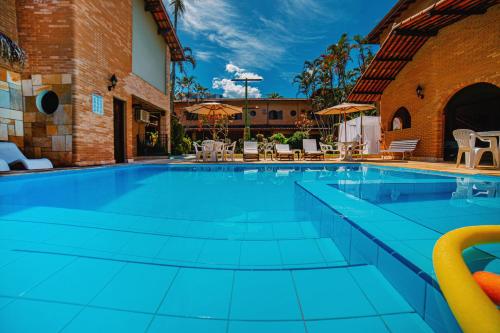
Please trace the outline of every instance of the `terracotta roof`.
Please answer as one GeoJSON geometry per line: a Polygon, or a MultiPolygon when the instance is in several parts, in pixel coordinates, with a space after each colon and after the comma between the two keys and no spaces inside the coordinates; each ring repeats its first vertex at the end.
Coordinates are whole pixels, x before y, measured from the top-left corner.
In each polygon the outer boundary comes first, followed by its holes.
{"type": "Polygon", "coordinates": [[[151,12],[151,13],[157,24],[158,28],[158,34],[161,34],[164,38],[171,51],[171,59],[174,61],[181,61],[185,59],[183,48],[174,29],[171,21],[162,0],[145,0],[145,10],[151,12]]]}
{"type": "Polygon", "coordinates": [[[401,14],[403,12],[413,3],[417,0],[399,0],[384,17],[371,32],[367,35],[366,39],[368,43],[373,44],[380,44],[380,36],[390,25],[394,23],[401,14]]]}
{"type": "Polygon", "coordinates": [[[395,25],[370,64],[363,74],[358,80],[348,99],[349,102],[374,102],[379,100],[386,87],[395,79],[397,75],[413,57],[429,38],[436,36],[439,30],[471,15],[484,14],[488,8],[499,3],[499,0],[442,0],[415,15],[395,25]]]}

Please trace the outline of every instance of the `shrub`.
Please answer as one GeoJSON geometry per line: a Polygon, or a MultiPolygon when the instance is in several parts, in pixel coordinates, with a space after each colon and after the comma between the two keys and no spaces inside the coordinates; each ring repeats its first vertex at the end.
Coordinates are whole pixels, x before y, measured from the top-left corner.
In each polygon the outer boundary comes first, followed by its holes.
{"type": "Polygon", "coordinates": [[[281,143],[281,144],[286,142],[286,137],[281,133],[274,133],[269,139],[270,142],[281,143]]]}
{"type": "Polygon", "coordinates": [[[307,139],[309,137],[307,133],[306,132],[296,131],[291,137],[287,138],[285,143],[290,145],[290,148],[293,149],[301,149],[303,144],[302,141],[303,139],[307,139]]]}
{"type": "Polygon", "coordinates": [[[257,134],[256,137],[256,141],[259,142],[263,142],[265,137],[264,136],[263,134],[257,134]]]}

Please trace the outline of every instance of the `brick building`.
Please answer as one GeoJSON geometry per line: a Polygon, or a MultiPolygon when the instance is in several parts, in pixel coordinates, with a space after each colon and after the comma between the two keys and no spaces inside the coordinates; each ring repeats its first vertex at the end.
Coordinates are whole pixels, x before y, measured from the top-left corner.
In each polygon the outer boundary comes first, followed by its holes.
{"type": "Polygon", "coordinates": [[[400,0],[368,36],[368,42],[382,45],[376,57],[358,81],[348,100],[359,102],[375,102],[379,104],[386,146],[393,140],[416,138],[420,139],[415,155],[417,159],[436,160],[454,160],[457,149],[451,132],[458,128],[469,128],[477,131],[500,130],[500,7],[496,0],[473,0],[469,1],[451,0],[400,0]]]}
{"type": "MultiPolygon", "coordinates": [[[[252,138],[257,134],[262,134],[268,137],[275,133],[281,133],[288,136],[298,130],[295,124],[301,113],[311,115],[312,105],[310,99],[296,98],[249,98],[248,111],[252,138]]],[[[196,139],[201,139],[203,135],[200,130],[200,121],[197,117],[186,112],[183,108],[198,103],[193,99],[192,101],[176,101],[174,109],[177,116],[189,136],[196,139]]],[[[238,115],[229,126],[229,137],[233,140],[239,139],[243,137],[244,123],[242,115],[238,115]]],[[[245,99],[237,98],[216,98],[214,99],[207,99],[202,102],[217,102],[237,106],[244,108],[245,104],[245,99]]],[[[313,128],[313,134],[317,134],[317,128],[313,128]]],[[[204,132],[206,138],[208,133],[204,132]]]]}
{"type": "Polygon", "coordinates": [[[148,152],[148,147],[164,154],[169,145],[168,136],[170,128],[169,71],[171,61],[183,60],[183,51],[161,0],[126,0],[120,1],[78,0],[44,1],[26,0],[2,0],[0,14],[0,33],[24,50],[27,58],[23,67],[19,62],[0,59],[0,140],[16,142],[29,157],[47,157],[57,165],[94,165],[128,161],[148,152]],[[151,143],[151,133],[155,133],[155,140],[151,143]]]}

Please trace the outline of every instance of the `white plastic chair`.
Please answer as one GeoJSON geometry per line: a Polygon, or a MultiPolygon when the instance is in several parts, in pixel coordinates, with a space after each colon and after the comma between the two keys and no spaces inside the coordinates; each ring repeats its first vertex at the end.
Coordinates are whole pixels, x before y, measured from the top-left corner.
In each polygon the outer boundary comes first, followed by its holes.
{"type": "Polygon", "coordinates": [[[463,153],[469,154],[465,162],[466,166],[470,168],[474,168],[478,166],[484,153],[491,152],[493,156],[493,165],[498,168],[499,164],[499,160],[498,143],[496,138],[484,138],[478,135],[475,131],[468,129],[458,129],[453,131],[453,135],[458,145],[459,149],[457,155],[456,167],[458,168],[460,164],[463,153]],[[476,138],[481,141],[489,143],[489,147],[475,147],[476,138]]]}
{"type": "Polygon", "coordinates": [[[0,158],[10,165],[19,163],[23,165],[25,169],[29,170],[46,169],[50,169],[54,167],[51,161],[45,158],[39,159],[29,159],[25,157],[25,156],[14,143],[10,142],[0,142],[0,158]]]}
{"type": "Polygon", "coordinates": [[[273,160],[274,150],[274,143],[270,142],[266,143],[265,143],[263,147],[264,159],[265,160],[267,160],[267,155],[270,154],[271,158],[271,160],[273,160]]]}
{"type": "Polygon", "coordinates": [[[224,142],[218,141],[216,141],[215,143],[214,141],[213,152],[215,156],[211,159],[214,159],[215,157],[215,161],[223,160],[224,158],[225,150],[225,146],[224,142]]]}
{"type": "Polygon", "coordinates": [[[233,142],[233,143],[224,147],[224,160],[226,161],[228,157],[229,156],[230,156],[232,161],[236,160],[234,158],[234,157],[236,146],[236,141],[233,142]]]}
{"type": "Polygon", "coordinates": [[[323,153],[326,159],[326,155],[329,154],[335,155],[336,154],[340,154],[340,150],[334,148],[333,145],[325,144],[321,142],[318,144],[320,145],[320,149],[323,153]]]}
{"type": "Polygon", "coordinates": [[[204,140],[202,143],[202,151],[203,159],[204,163],[208,158],[213,159],[213,155],[214,145],[215,142],[212,140],[204,140]]]}
{"type": "Polygon", "coordinates": [[[202,146],[197,143],[198,142],[193,142],[193,144],[195,152],[195,157],[197,162],[198,162],[203,159],[203,153],[202,146]]]}

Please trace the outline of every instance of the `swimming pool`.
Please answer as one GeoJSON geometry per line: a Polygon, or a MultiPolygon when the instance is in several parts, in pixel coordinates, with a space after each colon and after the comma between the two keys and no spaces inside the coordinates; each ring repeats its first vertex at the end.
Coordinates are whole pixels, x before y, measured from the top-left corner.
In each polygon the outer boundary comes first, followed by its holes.
{"type": "MultiPolygon", "coordinates": [[[[0,178],[0,330],[8,332],[164,332],[331,332],[335,331],[408,332],[456,331],[457,327],[435,285],[430,256],[433,244],[442,233],[464,225],[497,223],[500,215],[500,186],[497,178],[459,176],[362,165],[282,165],[195,165],[150,165],[106,168],[0,178]]],[[[471,249],[467,254],[471,268],[497,271],[500,251],[494,246],[471,249]]]]}

